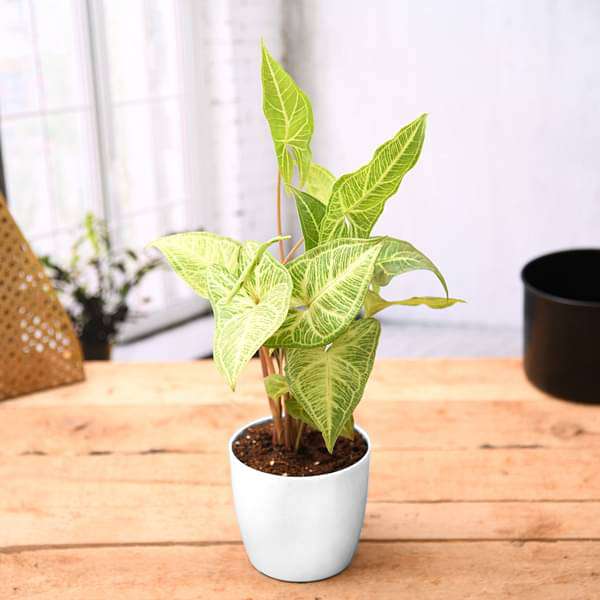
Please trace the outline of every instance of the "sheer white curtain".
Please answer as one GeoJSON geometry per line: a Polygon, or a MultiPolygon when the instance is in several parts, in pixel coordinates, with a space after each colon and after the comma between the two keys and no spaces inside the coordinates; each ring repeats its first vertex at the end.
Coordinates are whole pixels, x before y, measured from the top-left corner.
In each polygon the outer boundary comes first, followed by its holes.
{"type": "MultiPolygon", "coordinates": [[[[156,236],[172,231],[208,226],[198,200],[203,185],[195,174],[195,166],[200,160],[200,147],[195,142],[192,114],[198,102],[199,92],[189,85],[189,73],[193,70],[188,51],[190,3],[178,0],[133,0],[124,3],[117,0],[1,0],[0,90],[2,141],[9,207],[35,251],[66,259],[84,214],[90,210],[108,221],[115,243],[141,249],[156,236]]],[[[190,291],[168,272],[156,272],[146,280],[134,299],[134,307],[155,314],[168,306],[183,308],[195,302],[190,291]]]]}

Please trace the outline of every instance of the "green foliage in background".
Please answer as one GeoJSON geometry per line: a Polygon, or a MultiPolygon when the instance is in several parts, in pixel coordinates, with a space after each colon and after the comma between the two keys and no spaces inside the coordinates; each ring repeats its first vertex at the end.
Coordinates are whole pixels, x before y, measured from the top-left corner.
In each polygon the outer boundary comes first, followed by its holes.
{"type": "Polygon", "coordinates": [[[130,294],[142,281],[147,275],[160,266],[160,261],[133,250],[119,247],[115,249],[106,222],[88,212],[81,226],[81,232],[71,248],[71,256],[69,262],[62,262],[48,255],[41,256],[40,259],[65,305],[66,309],[85,348],[86,344],[112,343],[117,335],[122,324],[136,317],[130,307],[130,294]]]}
{"type": "MultiPolygon", "coordinates": [[[[353,412],[361,399],[373,365],[381,328],[374,315],[391,306],[425,306],[439,310],[463,301],[449,298],[446,282],[433,262],[408,242],[388,237],[371,237],[371,233],[388,200],[394,195],[407,172],[416,164],[423,147],[427,115],[419,116],[377,149],[369,163],[336,179],[326,168],[313,162],[310,144],[314,126],[309,98],[262,44],[263,109],[273,140],[277,167],[289,199],[296,204],[305,252],[296,258],[284,256],[281,230],[278,237],[263,244],[252,242],[243,243],[206,232],[183,233],[159,239],[152,244],[162,252],[172,267],[197,293],[211,302],[216,322],[214,353],[217,366],[232,389],[246,363],[260,350],[265,389],[273,411],[283,404],[286,414],[301,424],[297,439],[304,425],[320,431],[331,453],[339,436],[353,437],[353,412]],[[381,298],[380,291],[395,277],[417,270],[430,271],[440,282],[444,297],[419,297],[391,301],[381,298]],[[266,249],[275,242],[282,244],[279,261],[266,249]]],[[[292,256],[299,243],[288,253],[292,256]]]]}

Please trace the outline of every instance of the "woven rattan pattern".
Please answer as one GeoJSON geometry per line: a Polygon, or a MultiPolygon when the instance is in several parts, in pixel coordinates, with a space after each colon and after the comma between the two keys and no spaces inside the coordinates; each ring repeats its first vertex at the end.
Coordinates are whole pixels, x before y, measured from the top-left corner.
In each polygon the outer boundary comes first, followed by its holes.
{"type": "Polygon", "coordinates": [[[80,347],[69,318],[59,301],[48,278],[9,212],[4,199],[0,195],[0,401],[36,391],[83,380],[84,374],[80,347]]]}

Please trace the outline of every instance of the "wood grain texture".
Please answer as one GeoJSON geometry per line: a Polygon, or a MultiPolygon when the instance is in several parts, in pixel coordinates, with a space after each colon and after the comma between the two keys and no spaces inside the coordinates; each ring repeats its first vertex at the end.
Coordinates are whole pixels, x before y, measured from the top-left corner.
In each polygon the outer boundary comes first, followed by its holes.
{"type": "Polygon", "coordinates": [[[232,430],[265,413],[262,385],[251,367],[243,374],[239,394],[230,395],[210,362],[156,365],[91,364],[87,382],[1,404],[0,414],[0,598],[104,598],[117,592],[119,598],[350,598],[494,598],[597,599],[600,592],[600,407],[573,405],[541,395],[524,380],[518,360],[433,360],[429,361],[380,361],[356,419],[369,431],[374,443],[368,507],[359,552],[349,571],[329,581],[301,585],[284,584],[259,575],[247,564],[232,508],[226,446],[232,430]]]}
{"type": "MultiPolygon", "coordinates": [[[[81,404],[115,405],[192,404],[212,404],[217,403],[234,404],[255,403],[263,398],[263,386],[259,377],[260,369],[258,361],[252,361],[241,375],[235,394],[229,390],[211,360],[180,363],[86,363],[86,382],[51,391],[37,393],[18,400],[19,405],[44,405],[57,406],[81,404]]],[[[480,401],[499,400],[547,400],[546,396],[527,383],[519,359],[481,359],[459,360],[452,359],[410,360],[383,359],[376,362],[366,390],[366,401],[403,401],[408,400],[431,401],[476,400],[480,401]]]]}
{"type": "MultiPolygon", "coordinates": [[[[0,409],[0,455],[32,453],[59,454],[84,454],[92,452],[113,452],[138,453],[146,451],[217,452],[226,445],[233,430],[247,422],[265,415],[265,403],[261,401],[252,404],[234,405],[160,405],[62,406],[58,412],[54,406],[22,406],[13,404],[0,409]]],[[[383,401],[376,404],[366,399],[356,412],[356,420],[369,431],[376,449],[406,450],[523,448],[589,448],[600,449],[600,411],[591,411],[588,407],[549,400],[543,403],[522,401],[488,402],[466,401],[440,402],[407,401],[402,403],[383,401]]]]}
{"type": "MultiPolygon", "coordinates": [[[[58,482],[25,480],[8,483],[4,491],[5,497],[0,508],[0,548],[43,545],[148,543],[161,542],[231,542],[239,539],[229,486],[220,486],[162,481],[152,484],[121,479],[104,481],[67,480],[58,482]]],[[[442,501],[429,502],[396,500],[381,501],[370,500],[367,507],[363,540],[415,540],[490,539],[505,540],[564,539],[600,539],[600,501],[442,501]]]]}
{"type": "Polygon", "coordinates": [[[600,542],[511,543],[507,542],[398,543],[365,543],[361,545],[351,566],[339,576],[324,581],[305,584],[288,584],[265,577],[250,567],[240,544],[223,545],[176,546],[52,549],[5,554],[0,553],[0,597],[73,600],[104,600],[113,596],[123,600],[150,600],[166,598],[181,600],[222,598],[228,600],[369,600],[462,600],[466,598],[537,600],[595,600],[598,596],[600,542]]]}

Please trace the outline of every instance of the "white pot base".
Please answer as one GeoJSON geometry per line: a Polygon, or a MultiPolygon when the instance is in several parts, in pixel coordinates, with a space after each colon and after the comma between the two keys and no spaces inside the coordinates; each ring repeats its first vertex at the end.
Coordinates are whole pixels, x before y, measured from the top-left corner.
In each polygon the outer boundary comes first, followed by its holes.
{"type": "Polygon", "coordinates": [[[260,570],[249,560],[251,566],[260,574],[276,581],[279,581],[293,583],[306,583],[322,581],[335,577],[345,571],[350,565],[352,563],[353,557],[352,559],[340,570],[319,579],[309,579],[305,580],[291,579],[283,579],[270,574],[260,570]]]}
{"type": "Polygon", "coordinates": [[[328,474],[304,477],[284,477],[259,471],[245,465],[233,454],[232,444],[247,427],[269,420],[265,418],[246,425],[233,435],[229,443],[229,452],[234,502],[239,525],[246,552],[251,563],[258,571],[272,578],[290,582],[306,582],[326,579],[338,574],[350,565],[357,547],[363,522],[367,495],[371,443],[366,433],[357,426],[356,430],[367,440],[367,452],[359,461],[344,469],[328,474]]]}

